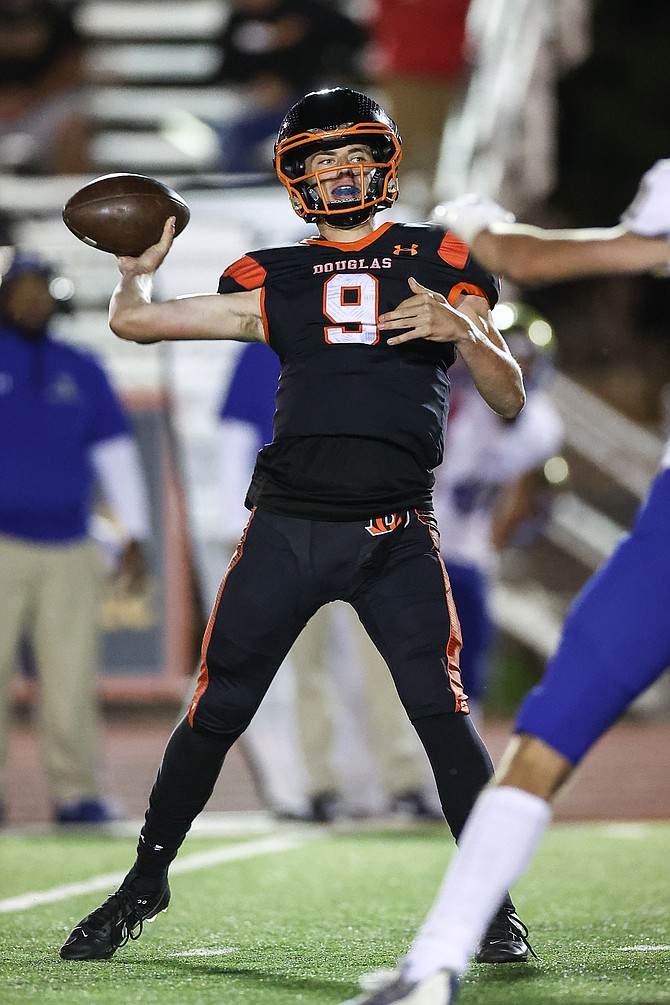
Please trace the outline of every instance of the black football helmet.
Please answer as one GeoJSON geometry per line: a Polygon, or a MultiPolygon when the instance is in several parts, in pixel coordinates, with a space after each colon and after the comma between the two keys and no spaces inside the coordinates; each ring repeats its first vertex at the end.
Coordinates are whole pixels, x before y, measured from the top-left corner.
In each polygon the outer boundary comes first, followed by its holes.
{"type": "Polygon", "coordinates": [[[278,178],[290,193],[292,209],[309,223],[325,217],[338,227],[349,228],[364,222],[379,210],[391,206],[399,194],[397,167],[401,157],[401,139],[396,125],[379,104],[365,94],[346,87],[335,87],[308,93],[290,109],[279,128],[275,150],[275,167],[278,178]],[[306,158],[317,151],[339,147],[361,141],[372,148],[373,162],[351,164],[351,169],[360,173],[360,197],[345,203],[327,204],[320,177],[326,171],[306,174],[306,158]]]}

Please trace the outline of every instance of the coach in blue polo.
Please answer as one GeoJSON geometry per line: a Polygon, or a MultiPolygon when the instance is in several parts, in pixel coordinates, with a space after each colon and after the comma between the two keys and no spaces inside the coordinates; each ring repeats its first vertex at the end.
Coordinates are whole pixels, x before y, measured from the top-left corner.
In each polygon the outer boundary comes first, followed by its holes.
{"type": "Polygon", "coordinates": [[[3,789],[11,700],[11,682],[23,638],[30,641],[39,680],[41,750],[57,823],[96,823],[110,818],[111,809],[100,794],[96,772],[98,753],[97,705],[95,695],[99,606],[104,576],[102,561],[89,531],[96,480],[128,535],[121,559],[121,571],[136,588],[144,577],[143,541],[149,532],[146,493],[136,446],[123,410],[105,374],[91,355],[51,338],[48,328],[58,304],[50,292],[50,268],[43,261],[17,253],[0,284],[0,814],[5,812],[3,789]]]}

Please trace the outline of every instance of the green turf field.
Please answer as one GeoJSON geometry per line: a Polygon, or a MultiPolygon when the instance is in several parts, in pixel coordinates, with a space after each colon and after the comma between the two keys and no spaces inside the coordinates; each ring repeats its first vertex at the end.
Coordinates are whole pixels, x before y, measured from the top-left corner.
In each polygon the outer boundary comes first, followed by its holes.
{"type": "MultiPolygon", "coordinates": [[[[173,874],[171,909],[146,928],[141,940],[123,948],[109,962],[63,963],[56,952],[72,926],[115,886],[114,877],[95,892],[72,893],[67,886],[126,869],[133,860],[134,839],[109,835],[0,836],[0,927],[1,931],[0,1002],[72,1005],[208,1005],[335,1005],[354,993],[359,973],[392,964],[403,951],[432,898],[452,847],[441,828],[339,832],[284,827],[261,834],[189,838],[177,862],[185,871],[173,874]],[[20,898],[31,891],[44,894],[39,903],[20,898]]],[[[462,987],[461,1005],[549,1005],[554,1004],[652,1005],[670,1002],[670,824],[554,826],[515,894],[541,962],[502,966],[474,965],[462,987]]]]}

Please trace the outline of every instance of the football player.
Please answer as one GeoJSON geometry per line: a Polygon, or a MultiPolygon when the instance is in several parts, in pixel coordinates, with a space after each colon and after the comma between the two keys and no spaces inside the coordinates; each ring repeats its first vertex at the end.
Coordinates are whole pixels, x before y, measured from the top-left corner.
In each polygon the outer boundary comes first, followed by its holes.
{"type": "MultiPolygon", "coordinates": [[[[521,371],[491,319],[499,282],[475,262],[464,242],[440,226],[387,223],[375,230],[375,215],[397,199],[401,141],[395,124],[370,97],[346,87],[309,93],[289,110],[277,136],[275,166],[296,213],[318,231],[293,246],[254,251],[227,267],[220,280],[218,294],[151,303],[151,278],[169,250],[173,234],[168,223],[161,241],[138,258],[120,258],[121,279],[110,301],[110,326],[119,337],[145,343],[169,339],[231,339],[268,342],[281,361],[273,441],[260,451],[247,497],[251,517],[223,580],[202,644],[202,670],[189,711],[169,740],[150,800],[134,866],[116,893],[75,927],[60,952],[68,960],[108,958],[169,903],[168,869],[193,821],[208,800],[228,750],[250,722],[278,668],[304,625],[321,606],[339,598],[350,603],[390,668],[398,693],[431,762],[444,814],[457,841],[477,794],[493,774],[490,758],[470,719],[459,671],[460,632],[431,505],[432,469],[440,462],[449,400],[449,368],[459,353],[487,404],[501,415],[512,419],[525,403],[521,371]],[[405,319],[399,331],[384,330],[382,316],[400,306],[405,319]]],[[[528,959],[525,929],[506,893],[490,935],[481,945],[482,958],[494,963],[528,959]]]]}
{"type": "MultiPolygon", "coordinates": [[[[479,796],[435,903],[395,977],[382,979],[376,988],[345,1005],[450,1005],[456,1000],[459,978],[466,970],[504,890],[522,876],[551,818],[551,802],[591,747],[639,695],[663,673],[670,662],[670,441],[658,474],[628,536],[579,593],[567,617],[560,643],[540,683],[523,702],[496,783],[479,796]]],[[[444,215],[453,230],[470,243],[476,256],[489,267],[539,281],[597,273],[616,273],[654,267],[668,271],[669,241],[652,235],[670,233],[670,160],[659,161],[644,177],[635,200],[622,216],[622,226],[605,231],[548,232],[515,224],[506,211],[486,198],[467,196],[446,205],[444,215]]]]}
{"type": "MultiPolygon", "coordinates": [[[[120,258],[121,279],[110,301],[110,327],[119,337],[145,343],[169,339],[267,340],[282,362],[272,443],[260,452],[248,494],[251,516],[224,578],[203,640],[201,673],[189,712],[170,737],[152,793],[133,866],[118,890],[74,928],[60,952],[65,960],[107,958],[169,904],[168,869],[193,821],[209,797],[229,748],[246,727],[289,648],[314,610],[336,598],[350,602],[388,664],[400,696],[431,761],[445,815],[457,841],[477,793],[491,776],[491,762],[470,721],[457,665],[461,638],[431,507],[432,470],[441,458],[449,388],[448,370],[458,351],[484,400],[502,416],[515,417],[525,402],[521,372],[489,315],[498,295],[497,281],[474,260],[467,245],[453,233],[435,226],[384,225],[375,231],[374,214],[397,199],[400,140],[395,125],[373,100],[348,88],[335,88],[309,94],[289,111],[277,137],[276,168],[298,215],[317,224],[318,234],[288,248],[254,251],[224,271],[217,296],[188,297],[152,304],[150,279],[169,251],[173,229],[168,221],[161,241],[138,258],[120,258]]],[[[527,959],[526,931],[505,894],[480,952],[490,960],[527,959]]],[[[670,256],[667,242],[639,240],[638,267],[655,266],[670,256]]]]}

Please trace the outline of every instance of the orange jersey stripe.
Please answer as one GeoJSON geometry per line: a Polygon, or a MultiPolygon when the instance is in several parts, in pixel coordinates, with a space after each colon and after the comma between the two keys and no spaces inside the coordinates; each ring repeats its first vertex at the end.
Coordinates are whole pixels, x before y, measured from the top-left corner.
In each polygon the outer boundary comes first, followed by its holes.
{"type": "Polygon", "coordinates": [[[306,238],[303,243],[332,248],[347,252],[352,251],[362,250],[375,241],[394,225],[393,222],[386,222],[370,234],[362,238],[358,241],[350,243],[342,243],[331,241],[326,241],[316,238],[306,238]]]}
{"type": "Polygon", "coordinates": [[[260,307],[265,341],[269,346],[270,342],[269,322],[268,321],[265,305],[266,293],[266,288],[263,286],[260,291],[260,307]]]}
{"type": "Polygon", "coordinates": [[[462,647],[462,632],[446,567],[440,553],[439,546],[439,537],[431,524],[419,510],[415,510],[418,520],[427,527],[431,536],[432,543],[441,567],[445,591],[445,598],[449,616],[450,626],[450,632],[446,648],[448,684],[454,696],[456,712],[469,714],[468,697],[463,688],[460,670],[460,654],[462,647]]]}
{"type": "Polygon", "coordinates": [[[462,632],[446,567],[440,555],[438,555],[442,570],[445,587],[445,593],[450,622],[450,633],[446,649],[448,678],[450,687],[455,699],[455,711],[469,714],[468,697],[463,688],[460,670],[460,654],[462,647],[462,632]]]}
{"type": "Polygon", "coordinates": [[[490,303],[488,296],[481,288],[473,284],[465,283],[457,283],[450,291],[447,298],[448,301],[453,307],[461,294],[472,295],[482,297],[490,303]]]}
{"type": "Polygon", "coordinates": [[[229,575],[242,556],[247,533],[255,512],[254,508],[245,527],[239,543],[230,561],[224,577],[220,585],[215,603],[212,610],[203,638],[201,650],[201,665],[194,695],[189,706],[188,715],[189,724],[193,727],[195,713],[200,700],[207,689],[209,681],[209,671],[206,656],[221,598],[229,575]]]}
{"type": "Polygon", "coordinates": [[[460,269],[464,268],[470,252],[469,247],[462,241],[450,232],[447,232],[444,237],[438,249],[439,256],[448,264],[456,268],[460,269]]]}
{"type": "Polygon", "coordinates": [[[241,286],[248,290],[256,289],[263,286],[266,278],[266,270],[249,255],[245,255],[226,269],[223,275],[231,278],[241,286]]]}

